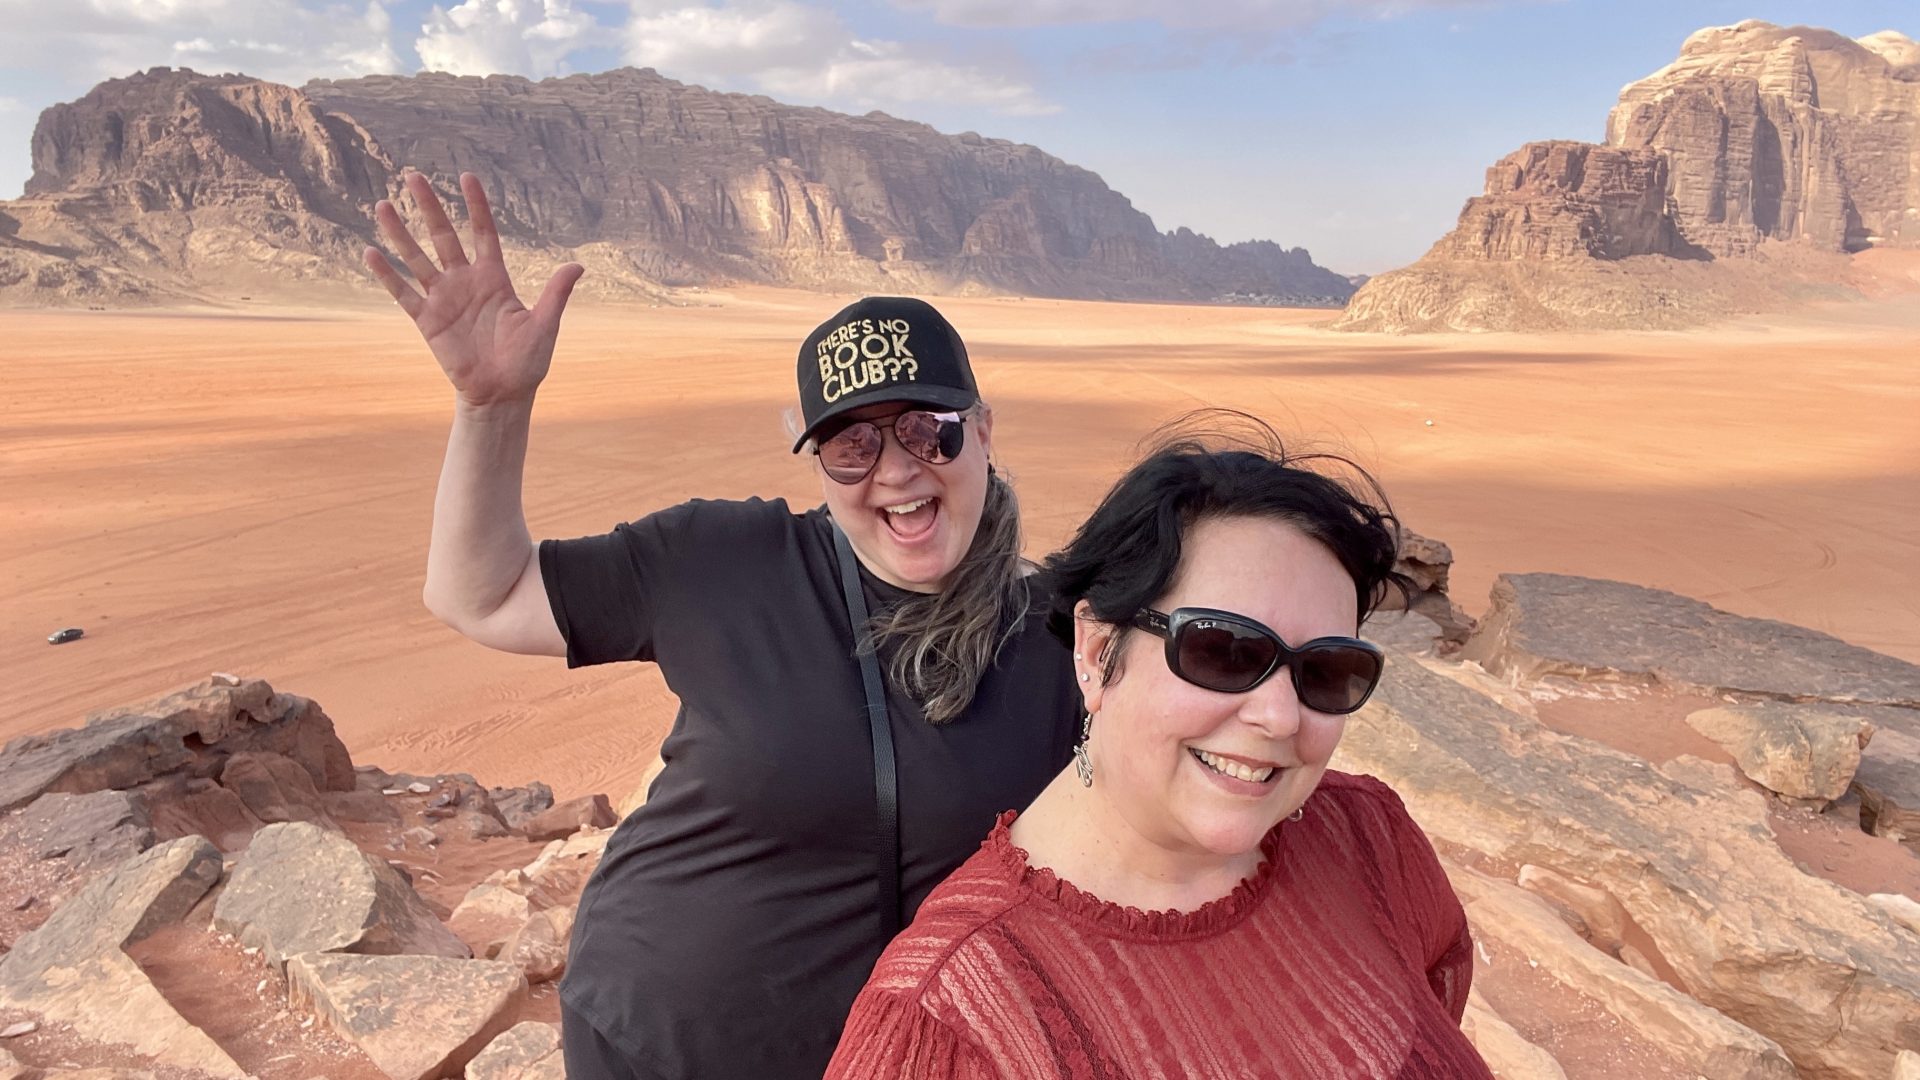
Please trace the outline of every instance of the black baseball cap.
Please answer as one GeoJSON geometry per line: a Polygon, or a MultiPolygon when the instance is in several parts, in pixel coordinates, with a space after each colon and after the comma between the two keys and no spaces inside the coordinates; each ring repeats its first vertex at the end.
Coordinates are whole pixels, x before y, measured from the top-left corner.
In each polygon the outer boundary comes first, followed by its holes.
{"type": "Polygon", "coordinates": [[[823,424],[846,412],[878,402],[904,401],[954,410],[969,408],[980,400],[964,344],[950,323],[926,301],[908,297],[876,296],[854,302],[824,322],[805,339],[799,351],[796,373],[805,429],[793,448],[796,454],[823,424]]]}

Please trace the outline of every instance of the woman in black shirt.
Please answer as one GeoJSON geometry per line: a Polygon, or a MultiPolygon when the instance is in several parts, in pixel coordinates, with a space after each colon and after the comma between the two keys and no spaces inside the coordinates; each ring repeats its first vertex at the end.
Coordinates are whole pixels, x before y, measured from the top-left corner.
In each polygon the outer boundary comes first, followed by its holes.
{"type": "Polygon", "coordinates": [[[824,1069],[849,1006],[898,921],[977,847],[1001,809],[1025,806],[1069,757],[1080,704],[1067,653],[1045,633],[1046,585],[1023,564],[1014,494],[990,464],[992,414],[977,393],[962,340],[933,307],[914,299],[872,296],[834,315],[803,342],[797,366],[804,428],[795,449],[815,452],[826,506],[796,514],[781,501],[696,501],[648,514],[599,536],[534,544],[523,517],[521,485],[532,400],[550,362],[562,311],[582,268],[562,266],[530,310],[514,296],[484,191],[471,175],[462,176],[476,252],[471,262],[426,179],[407,177],[439,261],[424,254],[389,202],[376,209],[380,230],[421,287],[407,283],[378,249],[368,248],[367,264],[413,320],[456,390],[455,418],[435,504],[425,601],[438,618],[479,643],[512,652],[565,656],[570,666],[628,660],[655,661],[682,704],[646,805],[620,825],[583,896],[562,996],[567,1068],[572,1078],[818,1078],[824,1069]],[[875,737],[836,546],[836,527],[852,552],[884,687],[886,722],[875,737]],[[887,759],[875,750],[891,734],[898,823],[885,812],[887,759]]]}

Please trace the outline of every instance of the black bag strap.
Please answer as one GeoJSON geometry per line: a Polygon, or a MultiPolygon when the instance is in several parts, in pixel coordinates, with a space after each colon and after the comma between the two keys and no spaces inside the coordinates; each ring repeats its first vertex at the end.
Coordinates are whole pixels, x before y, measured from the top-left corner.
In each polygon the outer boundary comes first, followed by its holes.
{"type": "Polygon", "coordinates": [[[869,614],[860,582],[858,561],[846,535],[835,522],[833,526],[834,543],[839,560],[842,585],[865,690],[866,710],[870,725],[877,818],[876,869],[879,897],[879,914],[883,940],[891,940],[901,929],[897,771],[884,684],[871,634],[869,614]]]}

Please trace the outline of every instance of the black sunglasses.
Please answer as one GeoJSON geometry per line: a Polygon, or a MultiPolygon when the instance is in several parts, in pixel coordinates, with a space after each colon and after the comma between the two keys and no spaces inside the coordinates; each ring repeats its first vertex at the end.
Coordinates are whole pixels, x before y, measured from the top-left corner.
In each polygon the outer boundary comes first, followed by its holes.
{"type": "Polygon", "coordinates": [[[1242,693],[1254,690],[1284,665],[1302,704],[1320,713],[1340,715],[1361,709],[1378,683],[1384,667],[1384,654],[1376,645],[1353,637],[1320,637],[1294,649],[1261,623],[1241,615],[1215,609],[1183,607],[1166,614],[1146,608],[1133,617],[1131,625],[1166,639],[1165,659],[1172,673],[1189,682],[1219,692],[1242,693]]]}
{"type": "Polygon", "coordinates": [[[919,460],[936,465],[949,463],[959,456],[965,444],[965,413],[908,410],[881,421],[857,420],[816,441],[813,450],[827,475],[840,484],[855,484],[867,477],[879,461],[884,443],[884,430],[891,430],[900,446],[919,460]]]}

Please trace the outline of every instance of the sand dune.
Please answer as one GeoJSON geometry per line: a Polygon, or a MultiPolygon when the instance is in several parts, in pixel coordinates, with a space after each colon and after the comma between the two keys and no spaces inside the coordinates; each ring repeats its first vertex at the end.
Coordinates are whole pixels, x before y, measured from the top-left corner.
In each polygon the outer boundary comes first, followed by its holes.
{"type": "MultiPolygon", "coordinates": [[[[1378,472],[1411,526],[1454,546],[1456,598],[1477,613],[1497,572],[1547,570],[1620,578],[1693,595],[1735,612],[1798,622],[1909,660],[1919,660],[1920,370],[1911,360],[1920,310],[1868,305],[1704,333],[1370,339],[1321,331],[1327,312],[970,299],[941,302],[968,339],[997,416],[996,451],[1018,480],[1036,554],[1063,539],[1153,424],[1199,404],[1233,404],[1268,416],[1299,437],[1346,449],[1378,472]]],[[[465,770],[492,784],[544,778],[564,794],[629,788],[672,718],[672,701],[649,666],[569,672],[557,661],[494,655],[441,627],[419,604],[427,524],[452,393],[402,317],[387,309],[256,314],[0,313],[8,360],[0,434],[1,738],[75,724],[90,710],[145,699],[216,670],[260,675],[325,705],[357,759],[416,771],[465,770]],[[44,635],[68,624],[86,628],[82,641],[49,648],[44,635]]],[[[526,502],[536,535],[580,535],[687,497],[764,494],[817,503],[818,484],[782,437],[794,345],[839,298],[748,289],[701,298],[717,306],[630,310],[583,305],[571,315],[535,424],[526,502]]]]}

